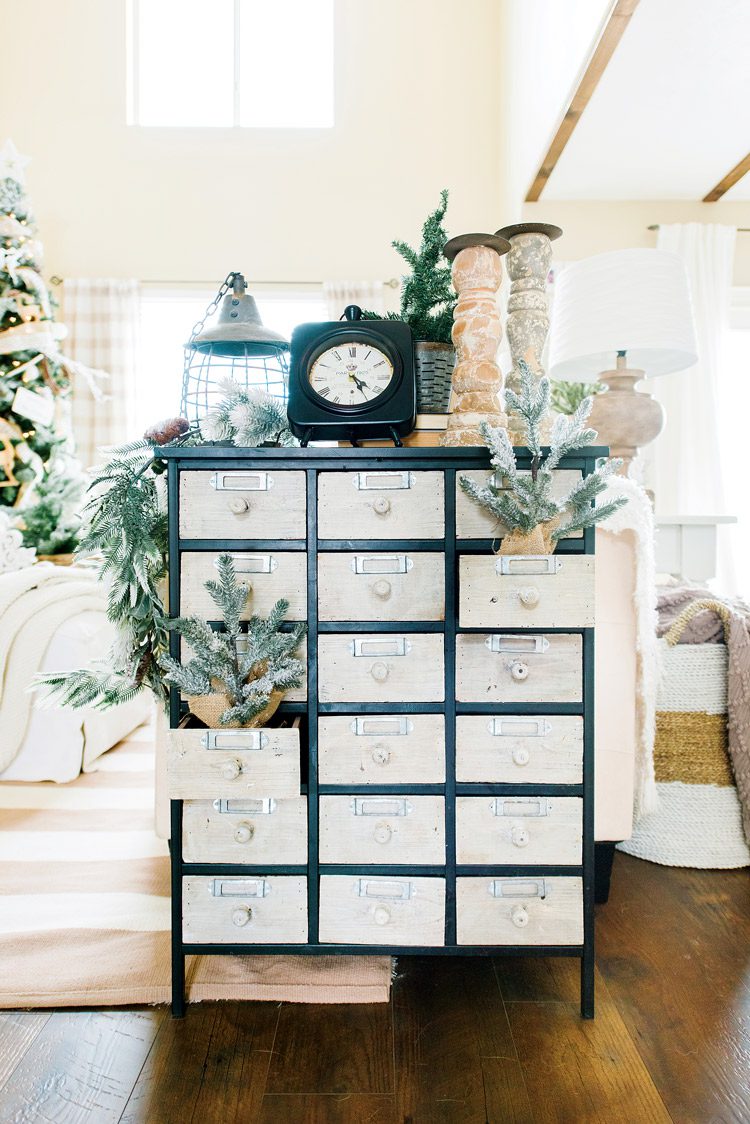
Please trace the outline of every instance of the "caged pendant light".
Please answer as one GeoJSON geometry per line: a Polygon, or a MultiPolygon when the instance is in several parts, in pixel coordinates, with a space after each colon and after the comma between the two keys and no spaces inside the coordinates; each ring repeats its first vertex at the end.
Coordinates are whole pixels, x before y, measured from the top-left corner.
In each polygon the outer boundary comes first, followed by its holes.
{"type": "Polygon", "coordinates": [[[234,272],[229,274],[201,319],[193,328],[190,338],[184,347],[184,361],[181,412],[192,423],[204,418],[210,408],[227,395],[220,383],[229,376],[244,389],[262,390],[283,401],[287,399],[289,342],[278,333],[264,326],[253,297],[246,292],[247,284],[242,273],[234,272]],[[218,309],[220,314],[212,326],[204,326],[218,309]]]}

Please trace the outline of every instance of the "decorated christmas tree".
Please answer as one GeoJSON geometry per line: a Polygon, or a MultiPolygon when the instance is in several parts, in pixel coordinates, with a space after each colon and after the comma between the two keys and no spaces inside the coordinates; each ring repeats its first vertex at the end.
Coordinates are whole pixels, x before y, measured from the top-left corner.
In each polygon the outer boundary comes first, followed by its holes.
{"type": "Polygon", "coordinates": [[[73,510],[82,491],[71,487],[71,481],[80,477],[80,468],[74,458],[68,402],[73,364],[60,353],[59,341],[66,332],[55,320],[53,303],[41,273],[42,249],[26,197],[24,168],[29,159],[20,156],[10,140],[0,150],[0,505],[16,509],[26,545],[35,547],[32,511],[37,502],[45,501],[44,546],[56,541],[55,510],[67,524],[58,549],[70,550],[74,520],[73,510]],[[49,500],[56,491],[60,493],[52,504],[49,500]],[[24,522],[25,511],[31,519],[24,522]]]}

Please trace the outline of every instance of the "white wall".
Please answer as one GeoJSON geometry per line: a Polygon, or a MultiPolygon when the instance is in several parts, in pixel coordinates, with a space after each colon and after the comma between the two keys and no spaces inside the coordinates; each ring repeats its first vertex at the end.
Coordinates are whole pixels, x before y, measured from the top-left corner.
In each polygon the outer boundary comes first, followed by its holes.
{"type": "MultiPolygon", "coordinates": [[[[630,247],[652,247],[656,245],[656,232],[648,231],[648,226],[657,223],[683,223],[687,222],[718,223],[750,228],[750,202],[704,204],[685,201],[641,201],[607,202],[596,201],[580,202],[546,200],[544,195],[538,203],[523,205],[523,220],[554,223],[563,229],[563,236],[553,244],[554,256],[561,261],[575,260],[601,252],[630,247]]],[[[735,254],[735,285],[750,286],[750,234],[738,233],[735,254]]]]}
{"type": "Polygon", "coordinates": [[[72,276],[132,276],[144,279],[212,280],[237,267],[259,280],[316,280],[332,278],[388,278],[399,272],[399,259],[389,245],[394,236],[413,240],[443,186],[451,188],[450,232],[496,228],[511,218],[506,179],[501,173],[501,72],[503,4],[493,0],[336,0],[336,127],[329,131],[142,129],[125,125],[126,87],[125,0],[0,0],[4,46],[0,71],[0,139],[12,135],[19,149],[34,158],[27,175],[46,253],[46,272],[72,276]]]}

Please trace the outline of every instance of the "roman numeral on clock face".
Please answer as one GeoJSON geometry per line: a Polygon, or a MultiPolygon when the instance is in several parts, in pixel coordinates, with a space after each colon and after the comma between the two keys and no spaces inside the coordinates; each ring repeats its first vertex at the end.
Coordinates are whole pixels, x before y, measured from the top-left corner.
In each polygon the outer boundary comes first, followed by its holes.
{"type": "Polygon", "coordinates": [[[348,350],[349,356],[352,358],[356,358],[356,346],[351,346],[348,350]]]}
{"type": "Polygon", "coordinates": [[[330,393],[330,387],[326,386],[319,388],[318,393],[322,396],[327,397],[330,393]]]}
{"type": "Polygon", "coordinates": [[[335,358],[339,361],[341,361],[341,355],[339,351],[337,350],[333,350],[332,354],[333,354],[335,358]]]}

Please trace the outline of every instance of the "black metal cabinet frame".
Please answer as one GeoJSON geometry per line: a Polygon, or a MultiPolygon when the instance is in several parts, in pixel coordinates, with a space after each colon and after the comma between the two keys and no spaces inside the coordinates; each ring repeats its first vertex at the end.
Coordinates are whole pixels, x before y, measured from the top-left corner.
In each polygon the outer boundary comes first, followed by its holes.
{"type": "MultiPolygon", "coordinates": [[[[294,866],[185,863],[182,857],[182,800],[171,800],[172,944],[172,1013],[178,1017],[185,1013],[185,955],[293,954],[573,956],[581,960],[581,1015],[590,1019],[594,1013],[594,628],[502,629],[506,632],[582,635],[582,703],[457,703],[455,685],[456,635],[495,630],[458,628],[458,554],[487,554],[497,545],[490,540],[456,539],[455,506],[457,472],[490,468],[488,452],[477,448],[373,448],[239,449],[228,445],[165,448],[159,452],[168,462],[169,588],[170,617],[180,613],[180,561],[182,552],[261,550],[307,551],[308,654],[306,703],[282,703],[281,713],[306,714],[308,726],[308,863],[294,866]],[[391,712],[445,714],[445,784],[319,785],[317,720],[321,713],[358,714],[391,712]],[[445,622],[318,622],[318,551],[360,551],[443,551],[445,563],[445,622]],[[582,785],[463,784],[455,781],[455,719],[457,714],[581,714],[584,740],[582,785]],[[455,798],[462,795],[521,795],[533,788],[534,795],[578,796],[584,800],[582,865],[461,866],[456,863],[455,798]],[[444,635],[445,701],[440,703],[319,703],[317,665],[318,636],[324,632],[437,632],[444,635]],[[383,795],[407,794],[444,795],[446,852],[444,866],[320,864],[318,849],[318,798],[320,794],[383,795]],[[318,900],[320,873],[392,877],[431,875],[446,879],[445,944],[438,946],[320,944],[318,937],[318,900]],[[456,878],[465,875],[500,877],[568,875],[582,878],[584,937],[582,945],[456,945],[456,878]],[[180,472],[200,470],[221,471],[255,470],[304,470],[306,474],[306,540],[239,539],[183,539],[180,535],[180,472]],[[317,510],[319,472],[385,471],[439,471],[445,475],[445,537],[441,539],[318,539],[317,510]],[[184,943],[182,935],[182,878],[189,875],[235,876],[242,875],[303,875],[307,877],[308,942],[304,944],[236,944],[184,943]]],[[[558,468],[589,474],[608,449],[591,446],[582,453],[563,459],[558,468]]],[[[591,527],[579,538],[560,541],[557,553],[594,554],[595,534],[591,527]]],[[[170,726],[177,729],[184,710],[178,690],[170,691],[170,726]]],[[[520,468],[531,467],[528,450],[517,450],[520,468]]],[[[173,632],[170,641],[173,656],[179,656],[179,637],[173,632]]]]}

